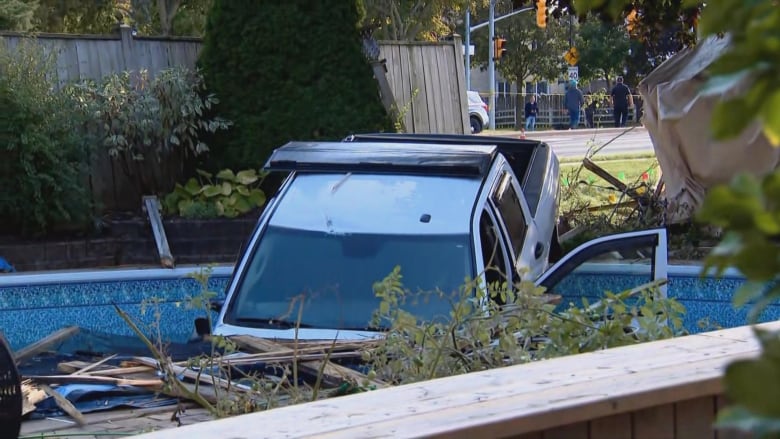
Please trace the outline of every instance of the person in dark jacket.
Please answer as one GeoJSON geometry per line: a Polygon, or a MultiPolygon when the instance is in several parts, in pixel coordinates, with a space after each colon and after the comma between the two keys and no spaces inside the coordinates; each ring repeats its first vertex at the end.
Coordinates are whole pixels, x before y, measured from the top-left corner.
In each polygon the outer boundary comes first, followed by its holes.
{"type": "Polygon", "coordinates": [[[587,128],[595,128],[594,120],[594,116],[596,108],[596,102],[593,95],[588,92],[585,97],[585,104],[586,102],[585,111],[585,122],[587,128]]]}
{"type": "Polygon", "coordinates": [[[631,97],[631,91],[623,82],[623,78],[619,76],[616,83],[611,92],[612,104],[614,117],[615,127],[624,127],[628,117],[629,101],[631,97]]]}
{"type": "Polygon", "coordinates": [[[579,125],[581,108],[584,104],[584,97],[582,91],[577,87],[577,83],[575,80],[571,80],[564,97],[564,103],[565,107],[568,111],[570,120],[569,129],[575,129],[579,125]]]}
{"type": "Polygon", "coordinates": [[[535,131],[535,124],[538,111],[538,106],[535,95],[531,95],[530,100],[525,105],[525,131],[535,131]]]}

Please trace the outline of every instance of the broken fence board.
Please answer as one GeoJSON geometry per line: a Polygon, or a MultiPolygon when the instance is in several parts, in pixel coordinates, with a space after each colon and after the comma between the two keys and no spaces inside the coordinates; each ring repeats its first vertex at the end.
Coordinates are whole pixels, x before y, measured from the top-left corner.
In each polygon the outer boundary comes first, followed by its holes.
{"type": "Polygon", "coordinates": [[[77,326],[71,326],[59,330],[27,346],[26,346],[14,353],[15,363],[20,364],[27,360],[44,351],[53,345],[63,341],[78,333],[79,329],[77,326]]]}

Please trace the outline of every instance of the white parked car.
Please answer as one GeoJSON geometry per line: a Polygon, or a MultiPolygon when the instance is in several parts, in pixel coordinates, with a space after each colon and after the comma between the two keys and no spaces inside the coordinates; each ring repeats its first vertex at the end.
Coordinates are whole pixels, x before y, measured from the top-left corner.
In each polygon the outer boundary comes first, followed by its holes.
{"type": "Polygon", "coordinates": [[[467,91],[469,106],[469,116],[471,129],[471,133],[474,134],[481,132],[485,126],[489,124],[488,105],[483,101],[478,92],[474,91],[467,91]]]}

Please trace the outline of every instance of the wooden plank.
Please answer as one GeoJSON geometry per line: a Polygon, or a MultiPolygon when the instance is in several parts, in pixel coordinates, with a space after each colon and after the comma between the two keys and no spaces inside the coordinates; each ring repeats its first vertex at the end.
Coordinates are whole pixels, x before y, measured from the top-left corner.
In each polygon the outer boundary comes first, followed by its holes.
{"type": "MultiPolygon", "coordinates": [[[[318,375],[322,369],[323,379],[323,383],[333,386],[337,386],[346,381],[350,381],[356,383],[361,383],[367,381],[378,388],[386,387],[387,384],[379,380],[369,380],[367,376],[354,370],[329,361],[323,365],[323,360],[312,360],[298,363],[300,368],[310,374],[318,375]]],[[[248,346],[255,350],[271,352],[275,354],[296,355],[296,351],[294,347],[285,346],[267,339],[248,336],[230,337],[240,346],[246,347],[248,346]]]]}
{"type": "MultiPolygon", "coordinates": [[[[365,437],[379,432],[398,437],[477,437],[510,436],[673,403],[678,401],[719,394],[722,390],[721,378],[725,365],[736,359],[754,357],[760,350],[750,326],[624,347],[451,377],[277,409],[269,412],[253,414],[181,430],[176,434],[197,434],[202,437],[230,436],[243,437],[241,432],[260,429],[292,436],[347,437],[365,437]]],[[[159,439],[175,437],[161,432],[138,438],[159,439]]],[[[780,321],[759,325],[768,330],[780,330],[780,321]]],[[[667,425],[673,426],[673,408],[669,407],[672,414],[667,425]]],[[[635,423],[640,421],[641,416],[634,416],[635,423]]],[[[636,433],[642,425],[635,425],[636,433]]]]}
{"type": "Polygon", "coordinates": [[[419,106],[421,101],[419,93],[415,94],[414,92],[417,86],[417,76],[414,70],[417,67],[413,64],[414,56],[414,49],[407,46],[396,46],[395,51],[397,54],[397,62],[401,81],[401,85],[404,95],[405,109],[405,118],[408,132],[413,133],[417,132],[417,128],[419,117],[418,112],[421,111],[419,106]]]}
{"type": "Polygon", "coordinates": [[[131,379],[107,377],[83,375],[85,376],[75,375],[40,375],[36,376],[25,376],[24,378],[40,384],[80,383],[95,384],[110,384],[120,386],[131,386],[155,388],[161,388],[163,384],[160,379],[131,379]]]}
{"type": "MultiPolygon", "coordinates": [[[[571,424],[553,428],[543,432],[542,437],[544,439],[589,439],[588,422],[581,422],[579,423],[571,424]]],[[[615,439],[614,437],[610,439],[615,439]]]]}
{"type": "Polygon", "coordinates": [[[708,396],[682,401],[675,404],[675,439],[698,439],[715,438],[715,432],[713,426],[715,418],[716,403],[715,396],[708,396]]]}
{"type": "Polygon", "coordinates": [[[621,438],[630,439],[632,436],[632,417],[631,413],[624,413],[605,417],[597,418],[589,422],[589,439],[616,439],[621,438]]]}
{"type": "MultiPolygon", "coordinates": [[[[716,439],[751,439],[752,436],[750,434],[735,430],[727,429],[716,429],[716,439]]],[[[729,405],[728,399],[723,395],[718,395],[715,400],[716,414],[716,418],[718,412],[729,405]]]]}
{"type": "Polygon", "coordinates": [[[666,404],[637,411],[632,414],[633,426],[633,439],[675,439],[675,416],[673,404],[666,404]]]}
{"type": "MultiPolygon", "coordinates": [[[[86,425],[93,425],[108,421],[116,421],[137,418],[149,415],[165,412],[171,412],[177,408],[170,406],[157,407],[142,409],[127,409],[95,412],[84,414],[86,421],[86,425]]],[[[53,418],[48,418],[39,420],[29,420],[22,423],[20,436],[51,437],[40,434],[64,429],[62,422],[53,418]]],[[[192,410],[202,410],[192,403],[184,401],[181,405],[183,409],[192,410]]]]}
{"type": "Polygon", "coordinates": [[[465,61],[463,53],[460,49],[462,42],[461,38],[456,36],[454,42],[454,52],[455,74],[457,81],[455,84],[455,96],[458,96],[458,106],[461,110],[461,122],[463,133],[466,134],[470,133],[470,127],[468,109],[468,98],[466,93],[467,87],[465,79],[465,61]]]}
{"type": "Polygon", "coordinates": [[[117,356],[119,354],[113,354],[98,361],[82,368],[73,372],[74,375],[84,374],[103,365],[104,364],[117,356]]]}
{"type": "Polygon", "coordinates": [[[77,326],[69,326],[61,329],[29,345],[22,348],[13,354],[17,365],[20,364],[45,351],[53,345],[61,342],[71,337],[80,331],[77,326]]]}
{"type": "Polygon", "coordinates": [[[424,56],[423,51],[421,47],[413,47],[409,49],[411,65],[414,69],[410,71],[411,87],[418,92],[414,101],[417,108],[415,111],[415,133],[430,133],[430,115],[428,109],[429,105],[426,93],[426,86],[424,74],[424,66],[423,62],[424,56]]]}
{"type": "Polygon", "coordinates": [[[39,387],[48,395],[52,397],[55,401],[57,406],[74,419],[78,425],[83,426],[87,424],[83,414],[78,411],[72,403],[58,392],[57,392],[47,385],[43,383],[38,383],[39,387]]]}

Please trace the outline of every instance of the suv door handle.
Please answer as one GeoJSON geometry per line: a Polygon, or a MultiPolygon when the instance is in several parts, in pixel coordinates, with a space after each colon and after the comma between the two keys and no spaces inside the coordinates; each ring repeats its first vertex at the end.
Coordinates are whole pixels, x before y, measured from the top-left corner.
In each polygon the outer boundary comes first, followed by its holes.
{"type": "Polygon", "coordinates": [[[539,259],[543,254],[544,250],[544,246],[541,242],[537,242],[534,249],[534,255],[536,259],[539,259]]]}

